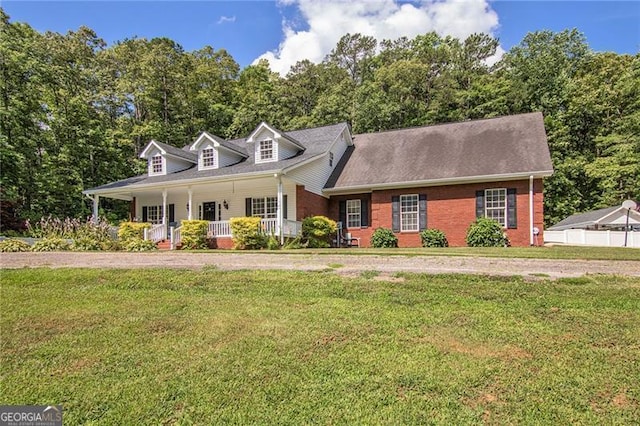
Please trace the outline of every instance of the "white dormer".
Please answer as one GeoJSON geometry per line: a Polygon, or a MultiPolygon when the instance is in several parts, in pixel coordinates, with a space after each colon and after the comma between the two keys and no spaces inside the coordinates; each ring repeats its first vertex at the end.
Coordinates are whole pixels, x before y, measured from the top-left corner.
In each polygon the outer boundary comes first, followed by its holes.
{"type": "Polygon", "coordinates": [[[257,127],[251,135],[247,138],[246,143],[255,144],[253,148],[254,152],[255,164],[273,162],[293,157],[297,155],[306,148],[294,139],[263,122],[257,127]]]}
{"type": "Polygon", "coordinates": [[[152,140],[145,148],[139,157],[148,160],[148,175],[153,176],[164,175],[188,169],[197,161],[193,154],[178,148],[152,140]]]}
{"type": "Polygon", "coordinates": [[[216,169],[236,164],[248,156],[239,149],[223,139],[205,132],[203,132],[190,147],[189,150],[197,153],[198,163],[198,170],[216,169]]]}

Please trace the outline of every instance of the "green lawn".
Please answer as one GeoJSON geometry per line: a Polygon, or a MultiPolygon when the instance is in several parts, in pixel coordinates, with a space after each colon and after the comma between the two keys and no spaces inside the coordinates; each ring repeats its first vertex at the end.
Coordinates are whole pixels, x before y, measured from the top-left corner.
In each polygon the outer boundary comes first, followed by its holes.
{"type": "MultiPolygon", "coordinates": [[[[484,257],[527,258],[554,259],[615,260],[623,260],[640,261],[640,249],[633,248],[611,247],[565,246],[547,246],[543,247],[511,247],[507,248],[499,247],[482,248],[464,247],[434,248],[397,248],[385,249],[363,248],[317,249],[282,250],[262,250],[261,253],[284,254],[311,254],[328,255],[332,254],[349,255],[382,255],[389,256],[393,255],[412,256],[451,256],[484,257]]],[[[196,252],[217,253],[229,253],[229,250],[200,250],[196,252]]],[[[240,254],[254,252],[237,250],[233,252],[240,254]]]]}
{"type": "Polygon", "coordinates": [[[603,276],[530,282],[523,279],[457,275],[402,275],[386,278],[370,272],[358,278],[345,278],[331,272],[309,273],[270,271],[224,272],[209,268],[202,271],[154,270],[23,269],[2,271],[0,311],[1,341],[1,402],[7,404],[63,404],[66,424],[209,424],[216,423],[303,424],[404,423],[473,424],[638,424],[640,418],[640,279],[603,276]]]}

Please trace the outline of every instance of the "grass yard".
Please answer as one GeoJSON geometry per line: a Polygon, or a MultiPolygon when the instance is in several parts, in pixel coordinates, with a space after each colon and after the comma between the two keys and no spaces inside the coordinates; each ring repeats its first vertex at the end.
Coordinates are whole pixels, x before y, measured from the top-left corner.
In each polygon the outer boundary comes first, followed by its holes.
{"type": "Polygon", "coordinates": [[[65,424],[210,424],[214,423],[259,424],[343,423],[496,424],[638,424],[640,420],[640,279],[605,276],[530,282],[523,279],[457,275],[403,275],[384,278],[372,272],[357,278],[345,278],[330,272],[312,273],[269,271],[224,272],[209,268],[202,271],[158,270],[23,269],[2,271],[0,308],[1,344],[1,402],[8,404],[63,404],[65,424]]]}
{"type": "MultiPolygon", "coordinates": [[[[349,255],[379,255],[390,256],[394,255],[409,256],[450,256],[473,257],[522,258],[528,258],[566,260],[619,260],[640,261],[640,249],[635,248],[613,247],[564,246],[554,246],[528,247],[485,247],[413,248],[388,248],[384,249],[368,248],[311,249],[281,250],[261,250],[260,253],[279,254],[283,253],[290,254],[349,255]]],[[[213,253],[229,253],[225,250],[200,250],[196,252],[213,253]]],[[[256,252],[254,251],[240,251],[233,251],[239,254],[256,252]]]]}

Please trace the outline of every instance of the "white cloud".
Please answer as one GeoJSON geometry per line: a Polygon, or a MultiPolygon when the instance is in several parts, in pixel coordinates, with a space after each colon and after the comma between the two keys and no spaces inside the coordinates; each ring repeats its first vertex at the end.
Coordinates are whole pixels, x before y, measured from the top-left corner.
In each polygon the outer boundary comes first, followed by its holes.
{"type": "Polygon", "coordinates": [[[232,23],[236,21],[236,16],[226,17],[228,16],[220,16],[219,21],[218,19],[217,24],[221,24],[225,23],[230,22],[232,23]]]}
{"type": "MultiPolygon", "coordinates": [[[[498,26],[498,16],[490,7],[488,0],[424,0],[412,3],[400,3],[396,0],[279,0],[281,6],[296,7],[302,18],[309,27],[305,30],[295,30],[290,22],[283,21],[283,38],[277,50],[266,52],[257,58],[254,63],[263,58],[269,60],[272,69],[282,75],[286,74],[297,61],[305,59],[318,63],[333,49],[341,37],[347,33],[359,33],[374,37],[379,41],[386,39],[396,39],[403,36],[410,38],[432,31],[444,36],[449,35],[462,39],[473,33],[483,32],[493,35],[498,26]]],[[[500,48],[492,60],[497,61],[504,51],[500,48]]]]}

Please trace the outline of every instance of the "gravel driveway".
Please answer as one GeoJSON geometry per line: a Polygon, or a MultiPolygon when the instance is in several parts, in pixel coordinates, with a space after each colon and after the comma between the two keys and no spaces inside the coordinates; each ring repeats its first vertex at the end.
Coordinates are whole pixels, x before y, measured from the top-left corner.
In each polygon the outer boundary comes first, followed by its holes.
{"type": "Polygon", "coordinates": [[[392,274],[396,272],[436,273],[473,273],[497,275],[521,275],[557,277],[576,277],[588,274],[614,274],[640,277],[640,262],[628,261],[525,259],[499,258],[432,256],[400,256],[316,254],[250,253],[232,253],[226,252],[204,253],[170,252],[136,253],[114,252],[45,252],[43,253],[1,253],[0,258],[0,266],[4,268],[47,267],[128,268],[153,267],[187,268],[194,269],[211,266],[224,270],[249,269],[320,270],[330,268],[341,274],[350,275],[366,271],[378,271],[384,274],[392,274]]]}

